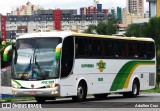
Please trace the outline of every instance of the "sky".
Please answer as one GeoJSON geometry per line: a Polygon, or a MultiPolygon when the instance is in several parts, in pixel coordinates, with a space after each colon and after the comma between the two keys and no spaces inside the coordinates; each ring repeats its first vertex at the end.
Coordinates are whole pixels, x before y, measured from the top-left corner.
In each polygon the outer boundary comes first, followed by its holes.
{"type": "MultiPolygon", "coordinates": [[[[13,9],[15,10],[16,8],[22,6],[20,5],[25,5],[28,1],[32,3],[34,5],[39,5],[40,7],[44,7],[46,9],[50,9],[48,8],[53,9],[57,8],[64,9],[78,9],[78,11],[80,7],[92,6],[91,5],[93,4],[93,0],[0,0],[0,13],[4,15],[6,15],[6,13],[10,13],[13,9]]],[[[103,3],[103,8],[109,8],[119,6],[123,8],[126,7],[126,0],[99,0],[102,5],[103,3]]],[[[144,3],[145,11],[148,10],[148,3],[146,3],[146,0],[144,0],[144,3]]]]}

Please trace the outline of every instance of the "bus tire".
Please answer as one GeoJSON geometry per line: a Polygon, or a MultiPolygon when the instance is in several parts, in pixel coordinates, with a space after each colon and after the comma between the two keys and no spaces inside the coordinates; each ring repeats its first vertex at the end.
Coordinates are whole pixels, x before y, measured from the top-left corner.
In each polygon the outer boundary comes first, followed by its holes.
{"type": "Polygon", "coordinates": [[[137,97],[138,94],[139,96],[139,86],[137,81],[135,79],[132,85],[131,97],[137,97]]]}
{"type": "Polygon", "coordinates": [[[137,80],[134,80],[133,84],[132,85],[132,91],[130,92],[125,92],[123,93],[123,97],[126,97],[124,98],[129,97],[137,97],[138,94],[139,96],[139,85],[137,80]]]}
{"type": "Polygon", "coordinates": [[[45,103],[46,99],[45,97],[35,97],[35,100],[39,103],[45,103]]]}
{"type": "Polygon", "coordinates": [[[80,82],[77,88],[77,96],[73,96],[72,99],[72,100],[77,102],[84,101],[86,99],[87,91],[86,87],[84,83],[80,82]]]}
{"type": "Polygon", "coordinates": [[[97,99],[106,99],[108,95],[109,94],[94,94],[94,97],[97,99]]]}

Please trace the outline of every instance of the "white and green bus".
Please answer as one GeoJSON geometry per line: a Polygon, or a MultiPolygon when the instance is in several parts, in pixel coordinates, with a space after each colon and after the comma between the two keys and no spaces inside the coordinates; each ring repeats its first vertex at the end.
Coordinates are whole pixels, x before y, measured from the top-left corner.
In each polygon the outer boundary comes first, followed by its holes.
{"type": "Polygon", "coordinates": [[[17,38],[15,46],[10,48],[6,48],[4,56],[7,60],[7,49],[14,49],[13,59],[12,66],[12,91],[13,95],[18,96],[34,96],[38,102],[44,102],[50,99],[54,99],[58,97],[72,97],[76,101],[82,101],[86,99],[87,94],[93,94],[95,98],[105,98],[108,94],[113,93],[118,93],[123,94],[124,97],[136,97],[139,93],[140,90],[145,90],[154,88],[156,83],[156,63],[155,44],[153,39],[149,38],[121,37],[101,35],[87,34],[78,33],[72,32],[42,32],[36,33],[23,35],[17,38]]]}

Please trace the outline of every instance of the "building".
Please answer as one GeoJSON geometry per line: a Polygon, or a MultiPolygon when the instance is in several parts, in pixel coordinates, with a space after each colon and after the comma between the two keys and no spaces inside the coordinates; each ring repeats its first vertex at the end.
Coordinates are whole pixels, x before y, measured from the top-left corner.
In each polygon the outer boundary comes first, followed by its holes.
{"type": "Polygon", "coordinates": [[[122,22],[123,24],[127,24],[128,25],[133,23],[133,21],[139,20],[144,18],[144,16],[147,17],[147,14],[144,15],[144,0],[126,0],[126,8],[122,9],[122,22]]]}
{"type": "Polygon", "coordinates": [[[149,16],[151,17],[160,16],[160,0],[147,0],[145,1],[149,2],[149,14],[150,12],[149,16]]]}
{"type": "Polygon", "coordinates": [[[111,8],[109,11],[109,13],[111,13],[112,18],[116,18],[120,24],[121,22],[122,24],[122,8],[120,7],[114,7],[116,8],[111,8]]]}
{"type": "Polygon", "coordinates": [[[0,21],[1,19],[0,24],[1,27],[0,28],[0,35],[1,33],[0,38],[1,36],[2,40],[6,40],[6,16],[0,15],[0,21]]]}
{"type": "Polygon", "coordinates": [[[119,29],[118,30],[118,34],[114,34],[117,35],[124,35],[128,26],[127,24],[118,24],[119,29]]]}
{"type": "Polygon", "coordinates": [[[123,10],[122,8],[122,22],[123,24],[127,24],[128,25],[133,23],[133,21],[138,20],[143,18],[143,16],[139,14],[135,13],[129,13],[126,9],[125,7],[123,10]]]}
{"type": "Polygon", "coordinates": [[[93,5],[91,6],[85,7],[81,7],[80,10],[80,14],[86,15],[89,14],[108,14],[108,9],[104,9],[102,8],[102,4],[99,3],[99,0],[93,0],[93,5]]]}
{"type": "Polygon", "coordinates": [[[149,11],[146,11],[144,14],[144,18],[150,18],[149,11]]]}
{"type": "Polygon", "coordinates": [[[136,24],[145,23],[149,22],[149,18],[145,18],[141,19],[137,19],[132,21],[132,23],[136,24]]]}
{"type": "Polygon", "coordinates": [[[15,10],[11,11],[12,12],[7,14],[10,15],[20,15],[18,16],[23,15],[32,15],[33,13],[33,11],[38,10],[43,10],[44,8],[37,6],[33,5],[29,2],[27,2],[26,5],[23,5],[15,10]]]}
{"type": "Polygon", "coordinates": [[[1,31],[0,30],[1,34],[3,40],[10,39],[14,39],[18,36],[24,33],[28,33],[45,31],[62,30],[70,30],[74,31],[81,32],[88,28],[89,25],[93,24],[97,25],[99,21],[104,21],[110,18],[110,15],[108,14],[90,14],[84,15],[82,14],[78,15],[76,9],[64,10],[58,9],[54,9],[56,10],[38,10],[33,12],[33,15],[20,15],[22,16],[16,15],[9,15],[5,16],[1,15],[0,17],[1,31]]]}
{"type": "Polygon", "coordinates": [[[157,13],[156,8],[156,0],[147,0],[145,1],[149,2],[149,17],[155,17],[156,15],[156,11],[157,13]]]}
{"type": "Polygon", "coordinates": [[[127,6],[126,7],[129,13],[134,14],[141,14],[139,15],[143,16],[144,10],[144,0],[126,0],[126,4],[127,6]]]}

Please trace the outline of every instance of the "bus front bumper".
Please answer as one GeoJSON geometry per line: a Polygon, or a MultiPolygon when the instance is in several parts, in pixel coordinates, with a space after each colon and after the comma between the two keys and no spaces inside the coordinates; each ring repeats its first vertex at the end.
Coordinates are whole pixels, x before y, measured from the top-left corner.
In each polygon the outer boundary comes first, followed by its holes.
{"type": "Polygon", "coordinates": [[[60,88],[58,87],[54,87],[56,88],[49,88],[35,89],[20,89],[12,88],[12,94],[15,96],[41,96],[52,97],[56,97],[60,96],[60,88]]]}

